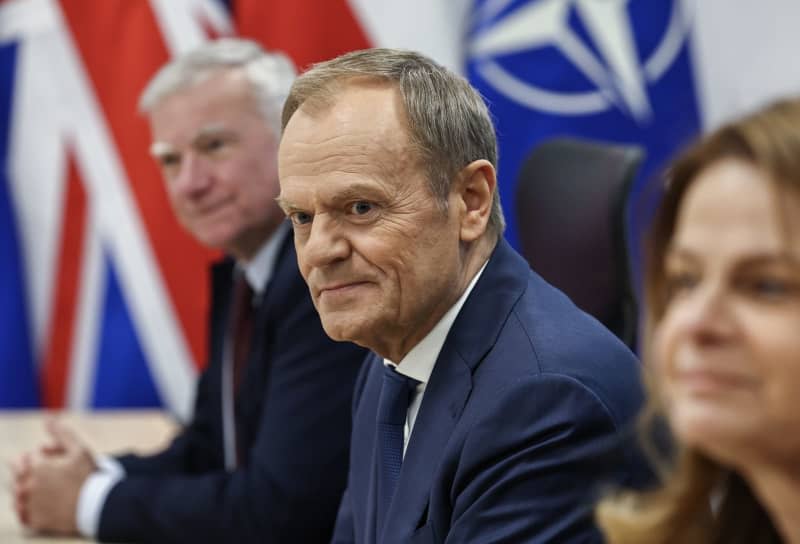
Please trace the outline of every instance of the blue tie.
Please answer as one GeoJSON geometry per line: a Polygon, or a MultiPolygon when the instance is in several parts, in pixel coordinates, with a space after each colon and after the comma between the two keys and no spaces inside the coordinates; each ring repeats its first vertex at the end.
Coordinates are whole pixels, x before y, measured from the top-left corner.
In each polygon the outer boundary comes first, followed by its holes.
{"type": "Polygon", "coordinates": [[[384,366],[383,382],[379,400],[377,418],[377,444],[379,465],[378,470],[376,536],[379,540],[385,523],[385,519],[395,491],[402,463],[404,434],[404,427],[409,403],[419,381],[400,374],[392,367],[384,366]]]}

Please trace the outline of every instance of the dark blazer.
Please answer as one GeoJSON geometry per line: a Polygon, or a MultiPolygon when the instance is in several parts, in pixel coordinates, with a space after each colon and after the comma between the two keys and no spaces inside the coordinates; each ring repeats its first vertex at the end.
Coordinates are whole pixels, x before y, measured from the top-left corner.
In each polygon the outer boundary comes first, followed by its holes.
{"type": "Polygon", "coordinates": [[[412,432],[382,538],[375,538],[375,415],[383,376],[379,357],[368,358],[357,380],[348,489],[341,504],[333,542],[382,543],[545,543],[578,543],[603,541],[592,522],[592,503],[599,483],[607,478],[625,484],[638,467],[630,451],[621,446],[616,433],[632,421],[642,401],[637,361],[627,348],[599,323],[573,305],[569,299],[530,270],[526,262],[502,239],[450,330],[431,375],[412,432]]]}
{"type": "Polygon", "coordinates": [[[193,420],[162,453],[146,457],[127,455],[119,458],[128,475],[111,489],[102,511],[98,538],[103,541],[218,543],[227,542],[328,543],[346,478],[353,383],[366,352],[353,344],[332,342],[325,334],[298,269],[291,234],[282,245],[271,280],[256,313],[253,344],[237,400],[237,434],[244,451],[241,467],[229,473],[224,467],[222,419],[222,349],[232,283],[233,262],[228,259],[214,267],[210,335],[210,363],[199,380],[193,420]]]}

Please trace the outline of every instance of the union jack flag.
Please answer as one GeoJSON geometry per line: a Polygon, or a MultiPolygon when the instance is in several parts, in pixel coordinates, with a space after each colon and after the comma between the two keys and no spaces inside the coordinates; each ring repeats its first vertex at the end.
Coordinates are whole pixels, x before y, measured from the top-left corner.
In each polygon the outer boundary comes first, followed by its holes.
{"type": "Polygon", "coordinates": [[[334,43],[317,33],[325,43],[297,39],[284,22],[304,15],[289,3],[279,4],[270,18],[264,14],[266,3],[246,0],[232,6],[213,0],[7,0],[0,5],[0,216],[2,307],[0,311],[0,405],[88,408],[163,405],[182,417],[189,413],[195,375],[205,360],[205,322],[208,306],[207,265],[217,254],[198,245],[174,220],[157,168],[148,155],[149,134],[146,122],[136,111],[138,96],[150,77],[170,57],[213,37],[235,33],[235,16],[243,33],[268,35],[267,46],[293,41],[296,62],[307,63],[350,49],[369,45],[352,17],[328,19],[326,23],[349,22],[352,31],[334,43]]]}

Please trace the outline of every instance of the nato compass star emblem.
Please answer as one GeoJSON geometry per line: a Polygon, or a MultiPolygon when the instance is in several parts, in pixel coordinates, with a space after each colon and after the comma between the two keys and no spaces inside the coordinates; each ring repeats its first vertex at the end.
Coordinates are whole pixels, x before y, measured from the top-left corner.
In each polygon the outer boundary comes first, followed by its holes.
{"type": "MultiPolygon", "coordinates": [[[[469,45],[469,53],[475,63],[475,69],[488,84],[501,94],[523,106],[559,115],[586,115],[616,108],[643,125],[653,117],[646,86],[660,79],[676,59],[689,33],[691,9],[689,0],[675,0],[661,37],[646,58],[642,58],[637,50],[635,31],[629,8],[633,0],[540,0],[526,3],[502,16],[490,26],[475,33],[469,45]],[[533,84],[504,67],[497,59],[502,56],[545,47],[553,47],[592,84],[587,90],[562,91],[533,84]],[[583,39],[569,23],[573,11],[586,31],[583,39]]],[[[506,8],[513,0],[490,0],[477,15],[482,20],[491,19],[506,8]]]]}

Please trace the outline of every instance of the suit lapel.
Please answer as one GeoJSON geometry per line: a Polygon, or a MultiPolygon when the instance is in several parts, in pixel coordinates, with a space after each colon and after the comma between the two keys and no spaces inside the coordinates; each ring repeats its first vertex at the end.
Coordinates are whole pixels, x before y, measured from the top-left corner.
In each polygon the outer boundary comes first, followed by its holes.
{"type": "Polygon", "coordinates": [[[399,537],[410,534],[421,522],[427,506],[431,488],[447,445],[464,409],[473,386],[473,374],[485,356],[494,345],[514,305],[525,289],[529,275],[529,265],[501,238],[485,269],[458,315],[445,341],[427,385],[402,466],[398,486],[387,517],[384,534],[399,537]]]}
{"type": "MultiPolygon", "coordinates": [[[[255,323],[257,333],[263,333],[267,328],[267,324],[271,321],[280,318],[280,310],[286,307],[286,298],[294,297],[293,289],[301,288],[305,290],[305,286],[300,279],[297,267],[295,253],[290,230],[284,235],[274,266],[272,276],[265,290],[259,296],[257,303],[257,313],[255,323]]],[[[264,334],[257,334],[250,355],[250,359],[262,350],[266,339],[264,334]]]]}
{"type": "MultiPolygon", "coordinates": [[[[293,243],[290,235],[285,235],[275,262],[272,277],[265,291],[260,294],[256,304],[251,347],[248,355],[242,382],[242,389],[237,397],[237,410],[242,421],[256,417],[260,414],[270,370],[263,362],[269,360],[265,356],[276,330],[281,308],[286,308],[286,298],[295,297],[294,290],[305,288],[297,270],[293,243]]],[[[251,443],[253,437],[246,437],[245,444],[251,443]]],[[[240,426],[239,428],[255,428],[255,426],[240,426]]]]}
{"type": "Polygon", "coordinates": [[[424,395],[403,462],[397,488],[388,513],[384,532],[388,535],[401,535],[414,529],[420,521],[427,506],[431,483],[446,445],[461,414],[472,387],[471,370],[458,353],[444,351],[437,361],[424,395]]]}
{"type": "Polygon", "coordinates": [[[350,483],[349,493],[354,504],[364,505],[363,509],[353,508],[354,524],[358,535],[363,529],[363,538],[357,538],[356,542],[377,543],[376,535],[377,473],[378,462],[375,445],[377,408],[382,382],[382,359],[376,354],[372,353],[363,363],[368,369],[368,374],[353,424],[353,439],[351,449],[351,470],[355,477],[350,483]]]}

